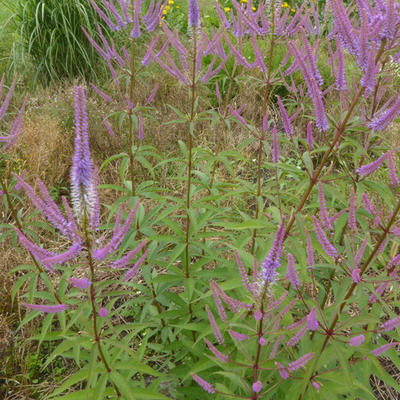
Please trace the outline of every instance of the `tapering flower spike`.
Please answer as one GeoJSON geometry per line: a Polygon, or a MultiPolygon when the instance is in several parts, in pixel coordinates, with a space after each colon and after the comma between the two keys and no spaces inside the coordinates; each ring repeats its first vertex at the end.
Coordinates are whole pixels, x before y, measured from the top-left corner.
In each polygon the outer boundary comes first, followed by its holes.
{"type": "Polygon", "coordinates": [[[228,360],[228,356],[222,353],[206,338],[204,338],[204,340],[211,352],[215,355],[217,359],[224,363],[226,363],[228,360]]]}
{"type": "Polygon", "coordinates": [[[288,256],[287,274],[286,276],[289,280],[292,285],[295,289],[299,290],[301,286],[301,284],[296,271],[295,266],[295,261],[293,255],[289,253],[288,256]]]}
{"type": "Polygon", "coordinates": [[[326,202],[324,194],[323,187],[321,182],[318,182],[318,195],[320,210],[320,219],[323,227],[327,230],[332,230],[333,228],[331,221],[329,217],[328,212],[326,205],[326,202]]]}
{"type": "Polygon", "coordinates": [[[399,326],[400,326],[400,316],[399,316],[395,318],[387,321],[384,323],[383,323],[381,328],[386,332],[387,332],[396,328],[399,326]]]}
{"type": "Polygon", "coordinates": [[[291,137],[293,136],[294,131],[285,107],[284,106],[279,96],[277,95],[276,97],[277,99],[284,128],[285,131],[288,136],[291,137]]]}
{"type": "Polygon", "coordinates": [[[272,130],[273,139],[272,148],[272,160],[274,163],[278,163],[279,161],[280,155],[279,142],[278,138],[278,134],[276,126],[274,126],[272,130]]]}
{"type": "Polygon", "coordinates": [[[345,69],[344,55],[341,43],[338,39],[336,42],[337,46],[336,56],[337,58],[337,62],[336,85],[336,89],[339,90],[346,90],[347,88],[345,69]]]}
{"type": "Polygon", "coordinates": [[[288,365],[288,370],[289,372],[293,372],[303,367],[314,357],[314,353],[311,352],[301,357],[297,360],[293,362],[288,365]]]}
{"type": "Polygon", "coordinates": [[[309,267],[313,267],[315,263],[315,256],[311,238],[310,234],[308,230],[306,230],[306,239],[307,257],[307,263],[309,267]]]}
{"type": "Polygon", "coordinates": [[[242,279],[243,286],[248,293],[253,294],[253,286],[250,282],[248,277],[247,272],[241,260],[238,252],[236,252],[236,261],[239,271],[239,273],[242,279]]]}
{"type": "Polygon", "coordinates": [[[304,337],[308,330],[308,326],[306,325],[304,325],[287,343],[289,347],[292,347],[298,344],[303,337],[304,337]]]}
{"type": "Polygon", "coordinates": [[[267,256],[264,260],[261,266],[261,277],[264,283],[266,284],[274,282],[276,277],[276,271],[280,266],[280,259],[285,232],[285,221],[284,218],[277,231],[271,248],[267,256]]]}
{"type": "Polygon", "coordinates": [[[278,369],[280,375],[283,380],[285,380],[289,378],[289,375],[286,369],[283,365],[278,362],[275,363],[278,369]]]}
{"type": "Polygon", "coordinates": [[[191,374],[194,381],[200,386],[207,392],[211,394],[214,394],[216,391],[210,383],[201,378],[197,375],[195,374],[191,374]]]}
{"type": "Polygon", "coordinates": [[[375,62],[376,56],[376,49],[374,45],[373,47],[369,49],[367,61],[365,69],[365,74],[361,80],[360,82],[361,86],[365,87],[365,95],[368,96],[372,93],[375,87],[375,82],[376,70],[377,70],[375,62]]]}
{"type": "Polygon", "coordinates": [[[90,156],[88,124],[88,117],[86,107],[86,99],[83,87],[79,86],[75,88],[75,149],[71,171],[71,197],[75,215],[80,218],[85,212],[87,217],[92,214],[94,205],[89,198],[92,190],[93,170],[93,165],[90,156]]]}
{"type": "Polygon", "coordinates": [[[369,164],[367,164],[357,169],[356,172],[360,175],[367,176],[369,175],[380,167],[387,158],[387,153],[383,154],[383,155],[373,162],[369,164]]]}
{"type": "Polygon", "coordinates": [[[262,389],[263,386],[261,381],[259,380],[255,382],[252,385],[252,389],[254,393],[259,393],[262,389]]]}
{"type": "Polygon", "coordinates": [[[394,163],[393,158],[394,151],[389,151],[387,154],[387,160],[388,164],[389,174],[390,181],[394,188],[398,188],[397,187],[399,184],[399,180],[394,163]]]}
{"type": "Polygon", "coordinates": [[[124,281],[128,281],[132,279],[133,277],[137,272],[138,268],[142,265],[146,258],[149,252],[149,249],[147,249],[143,254],[136,262],[133,267],[129,270],[128,271],[123,278],[124,281]]]}
{"type": "Polygon", "coordinates": [[[29,309],[42,312],[45,313],[56,313],[61,312],[66,310],[69,306],[65,304],[51,305],[41,305],[37,304],[21,303],[23,306],[29,309]]]}
{"type": "Polygon", "coordinates": [[[356,201],[357,201],[356,197],[356,193],[354,189],[353,187],[351,193],[349,209],[348,224],[350,230],[355,231],[357,230],[356,208],[356,201]]]}
{"type": "Polygon", "coordinates": [[[73,286],[80,289],[86,289],[90,286],[92,282],[86,278],[79,279],[79,278],[72,277],[68,279],[72,286],[73,286]]]}
{"type": "Polygon", "coordinates": [[[213,332],[214,336],[219,344],[223,344],[224,342],[224,340],[222,335],[219,329],[213,314],[209,308],[207,304],[206,306],[206,309],[211,327],[213,332]]]}
{"type": "Polygon", "coordinates": [[[387,126],[393,122],[396,117],[400,114],[400,96],[399,96],[393,105],[387,110],[380,115],[373,119],[369,125],[369,126],[373,131],[377,131],[384,130],[387,126]]]}
{"type": "Polygon", "coordinates": [[[200,28],[200,16],[198,0],[189,0],[188,21],[188,22],[189,27],[196,28],[194,29],[200,28]]]}
{"type": "Polygon", "coordinates": [[[308,328],[312,331],[316,331],[318,329],[319,325],[317,318],[317,310],[315,306],[313,306],[310,312],[307,316],[307,324],[308,328]]]}
{"type": "Polygon", "coordinates": [[[400,342],[393,342],[381,346],[371,351],[371,354],[378,356],[382,354],[392,348],[400,344],[398,343],[400,342]]]}
{"type": "Polygon", "coordinates": [[[361,334],[361,335],[356,336],[351,338],[349,341],[350,346],[356,347],[362,344],[365,340],[365,336],[361,334]]]}
{"type": "Polygon", "coordinates": [[[317,238],[320,244],[327,255],[333,258],[334,258],[338,257],[338,253],[334,246],[330,243],[320,225],[316,217],[314,216],[312,217],[314,229],[317,238]]]}

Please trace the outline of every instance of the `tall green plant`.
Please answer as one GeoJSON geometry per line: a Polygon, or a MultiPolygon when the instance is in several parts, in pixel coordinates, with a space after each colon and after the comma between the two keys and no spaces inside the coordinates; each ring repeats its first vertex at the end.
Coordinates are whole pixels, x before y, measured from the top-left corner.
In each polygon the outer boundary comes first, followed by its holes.
{"type": "Polygon", "coordinates": [[[16,8],[16,15],[17,26],[23,46],[23,55],[29,55],[35,67],[35,82],[39,80],[47,83],[53,80],[59,80],[64,78],[83,77],[92,77],[98,73],[97,62],[98,55],[88,41],[80,26],[83,26],[93,37],[97,37],[96,27],[98,23],[107,32],[103,22],[99,20],[96,13],[90,5],[88,0],[68,0],[64,1],[52,0],[20,0],[16,8]]]}

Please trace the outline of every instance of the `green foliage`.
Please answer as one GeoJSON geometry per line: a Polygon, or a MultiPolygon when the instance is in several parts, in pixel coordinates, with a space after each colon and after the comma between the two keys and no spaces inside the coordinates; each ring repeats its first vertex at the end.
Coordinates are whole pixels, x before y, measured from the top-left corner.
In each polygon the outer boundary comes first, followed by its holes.
{"type": "Polygon", "coordinates": [[[98,65],[99,58],[95,50],[90,44],[81,28],[83,26],[94,39],[99,38],[96,29],[97,24],[101,25],[103,32],[108,33],[104,23],[100,21],[95,11],[88,0],[69,0],[65,1],[51,0],[20,0],[16,7],[15,16],[17,27],[23,46],[24,53],[29,55],[34,65],[34,79],[46,82],[53,80],[58,81],[68,78],[81,77],[94,77],[99,71],[98,65]]]}

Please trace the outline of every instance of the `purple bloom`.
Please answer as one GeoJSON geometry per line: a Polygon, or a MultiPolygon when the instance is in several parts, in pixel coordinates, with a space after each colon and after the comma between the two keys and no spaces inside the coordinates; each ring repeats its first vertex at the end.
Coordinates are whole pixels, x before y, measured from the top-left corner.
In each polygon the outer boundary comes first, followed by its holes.
{"type": "Polygon", "coordinates": [[[265,337],[260,337],[258,342],[260,346],[263,346],[261,347],[265,346],[266,342],[267,341],[263,338],[265,337]]]}
{"type": "Polygon", "coordinates": [[[261,266],[261,270],[262,278],[265,283],[270,283],[274,282],[276,275],[276,271],[280,266],[280,257],[281,255],[283,242],[285,234],[284,220],[283,220],[277,231],[271,248],[267,256],[264,260],[261,266]]]}
{"type": "Polygon", "coordinates": [[[103,318],[107,317],[107,316],[109,312],[106,308],[102,307],[101,307],[98,312],[99,316],[103,318]]]}
{"type": "Polygon", "coordinates": [[[254,313],[254,318],[256,321],[260,321],[263,317],[263,313],[259,310],[256,310],[254,313]]]}
{"type": "Polygon", "coordinates": [[[307,262],[308,266],[312,267],[315,263],[315,259],[314,250],[312,243],[311,237],[308,230],[306,230],[307,254],[307,262]]]}
{"type": "Polygon", "coordinates": [[[92,283],[91,281],[86,278],[81,279],[73,277],[71,277],[70,279],[69,277],[69,282],[75,287],[81,289],[87,289],[92,283]]]}
{"type": "Polygon", "coordinates": [[[361,335],[356,336],[351,338],[349,341],[350,346],[356,347],[360,345],[365,342],[365,336],[361,334],[361,335]]]}
{"type": "Polygon", "coordinates": [[[69,306],[65,304],[51,305],[41,305],[37,304],[21,303],[23,306],[32,310],[39,311],[45,313],[56,313],[61,312],[66,310],[69,306]]]}
{"type": "Polygon", "coordinates": [[[219,293],[216,282],[212,280],[210,284],[211,289],[215,304],[216,304],[217,311],[219,316],[220,316],[221,320],[227,323],[227,315],[224,307],[222,303],[220,298],[219,293]]]}
{"type": "Polygon", "coordinates": [[[307,353],[307,354],[301,357],[297,360],[289,364],[288,367],[289,372],[292,372],[297,370],[301,368],[307,364],[314,356],[314,353],[310,352],[312,353],[307,353]]]}
{"type": "Polygon", "coordinates": [[[394,188],[398,188],[397,187],[399,184],[399,179],[397,175],[396,169],[394,164],[393,157],[394,152],[393,151],[389,151],[387,154],[387,160],[388,164],[390,181],[394,188]]]}
{"type": "Polygon", "coordinates": [[[376,50],[375,46],[370,49],[369,50],[368,57],[368,61],[366,65],[365,72],[365,74],[361,80],[360,85],[366,88],[365,92],[368,97],[373,91],[375,87],[375,83],[376,67],[375,60],[376,50]]]}
{"type": "Polygon", "coordinates": [[[337,52],[336,50],[337,58],[337,65],[336,84],[336,88],[339,90],[346,90],[347,88],[346,78],[345,71],[345,67],[343,50],[341,44],[342,43],[338,40],[336,41],[337,45],[337,52]]]}
{"type": "Polygon", "coordinates": [[[308,327],[309,326],[305,325],[287,342],[288,346],[292,347],[299,343],[300,341],[305,335],[307,333],[308,327]]]}
{"type": "Polygon", "coordinates": [[[272,129],[273,138],[272,149],[272,159],[274,163],[278,163],[279,162],[280,154],[279,147],[278,134],[276,126],[272,129]]]}
{"type": "Polygon", "coordinates": [[[124,281],[128,281],[132,279],[132,278],[136,273],[139,267],[142,265],[146,258],[149,252],[149,249],[147,249],[143,254],[136,262],[132,268],[127,272],[123,278],[124,281]]]}
{"type": "Polygon", "coordinates": [[[215,390],[210,383],[204,380],[197,375],[193,374],[191,374],[196,383],[197,383],[207,392],[211,394],[213,394],[216,392],[215,390]]]}
{"type": "Polygon", "coordinates": [[[387,159],[388,155],[387,153],[383,154],[383,155],[373,162],[369,164],[367,164],[361,167],[356,170],[357,174],[365,176],[369,175],[381,166],[386,159],[387,159]]]}
{"type": "Polygon", "coordinates": [[[74,209],[76,215],[80,216],[84,213],[91,214],[93,210],[93,204],[89,204],[88,194],[92,186],[93,172],[93,166],[90,157],[90,153],[88,131],[88,117],[86,107],[86,99],[84,89],[78,85],[75,90],[75,151],[72,163],[71,174],[71,196],[74,209]]]}
{"type": "Polygon", "coordinates": [[[315,331],[318,329],[319,325],[317,318],[317,310],[315,306],[313,306],[310,312],[307,316],[307,323],[308,327],[311,331],[315,331]]]}
{"type": "Polygon", "coordinates": [[[249,336],[235,331],[231,329],[230,328],[229,332],[232,338],[233,338],[241,342],[242,341],[249,339],[249,336]]]}
{"type": "Polygon", "coordinates": [[[399,115],[400,111],[400,96],[399,96],[396,101],[392,106],[392,107],[387,110],[379,116],[373,119],[369,125],[369,126],[373,131],[377,131],[385,129],[389,124],[393,122],[395,118],[399,115]]]}
{"type": "Polygon", "coordinates": [[[323,186],[322,186],[321,182],[318,182],[318,194],[320,210],[320,217],[322,225],[324,229],[329,230],[333,229],[333,227],[331,221],[329,217],[328,212],[326,205],[326,202],[323,190],[323,186]]]}
{"type": "Polygon", "coordinates": [[[295,267],[295,261],[293,255],[289,253],[288,256],[287,274],[286,276],[289,280],[293,287],[298,290],[300,289],[301,284],[298,277],[295,267]]]}
{"type": "Polygon", "coordinates": [[[257,381],[252,384],[252,389],[254,393],[259,393],[262,389],[263,386],[260,380],[257,381]]]}
{"type": "Polygon", "coordinates": [[[285,108],[279,96],[277,94],[276,96],[278,103],[282,120],[286,134],[290,137],[292,137],[294,132],[293,133],[293,128],[289,119],[289,117],[285,108]]]}
{"type": "Polygon", "coordinates": [[[314,215],[312,218],[315,233],[320,244],[328,256],[334,258],[338,257],[338,253],[337,251],[327,238],[318,221],[314,215]]]}
{"type": "Polygon", "coordinates": [[[159,88],[159,83],[157,82],[154,87],[151,93],[147,99],[146,102],[146,104],[149,104],[153,102],[155,98],[159,88]]]}
{"type": "Polygon", "coordinates": [[[204,340],[206,343],[211,352],[215,355],[217,359],[224,363],[226,363],[228,360],[228,356],[222,353],[206,338],[204,338],[204,340]]]}
{"type": "Polygon", "coordinates": [[[223,344],[224,342],[223,336],[222,335],[219,329],[213,314],[212,313],[207,304],[206,307],[206,308],[210,324],[215,337],[219,344],[223,344]]]}
{"type": "Polygon", "coordinates": [[[372,354],[376,356],[378,356],[382,354],[388,350],[394,347],[400,343],[398,342],[393,342],[381,346],[371,351],[372,354]]]}
{"type": "Polygon", "coordinates": [[[320,389],[320,386],[317,382],[313,381],[312,384],[312,385],[317,391],[318,393],[320,389]]]}
{"type": "Polygon", "coordinates": [[[200,27],[200,16],[198,0],[189,0],[188,21],[188,25],[196,29],[200,27]]]}
{"type": "Polygon", "coordinates": [[[278,362],[275,363],[278,369],[279,373],[283,380],[287,380],[285,379],[289,378],[289,375],[286,369],[283,365],[278,362]]]}
{"type": "Polygon", "coordinates": [[[399,316],[395,318],[387,321],[384,323],[383,323],[381,328],[386,332],[394,329],[400,326],[400,316],[399,316]]]}
{"type": "Polygon", "coordinates": [[[247,272],[241,260],[238,252],[236,252],[236,261],[238,266],[240,277],[241,275],[243,285],[247,292],[249,293],[253,293],[253,286],[250,282],[248,277],[247,272]]]}

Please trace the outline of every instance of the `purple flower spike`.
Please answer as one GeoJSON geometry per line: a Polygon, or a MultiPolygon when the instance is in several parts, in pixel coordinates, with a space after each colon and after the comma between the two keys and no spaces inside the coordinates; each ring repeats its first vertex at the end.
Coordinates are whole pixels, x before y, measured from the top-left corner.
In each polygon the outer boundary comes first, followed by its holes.
{"type": "Polygon", "coordinates": [[[144,253],[138,260],[134,265],[125,275],[123,279],[124,281],[128,281],[131,280],[136,273],[139,267],[142,265],[146,258],[149,252],[149,249],[147,249],[144,253]]]}
{"type": "Polygon", "coordinates": [[[223,322],[227,323],[227,316],[226,311],[224,307],[220,298],[219,293],[216,282],[212,280],[210,284],[211,289],[214,300],[217,310],[219,316],[223,322]]]}
{"type": "Polygon", "coordinates": [[[347,88],[346,78],[345,71],[345,67],[344,56],[342,47],[341,43],[338,39],[336,42],[337,46],[337,52],[336,50],[337,58],[337,64],[336,85],[336,89],[339,90],[346,90],[347,88]]]}
{"type": "Polygon", "coordinates": [[[357,201],[356,197],[356,193],[353,187],[351,194],[349,208],[348,225],[351,231],[356,231],[357,229],[356,206],[356,201],[357,201]]]}
{"type": "Polygon", "coordinates": [[[289,372],[292,372],[297,370],[303,367],[314,357],[314,353],[311,352],[301,357],[297,360],[289,364],[288,367],[289,372]]]}
{"type": "Polygon", "coordinates": [[[293,135],[293,128],[292,126],[288,115],[286,109],[283,104],[279,96],[277,94],[276,99],[277,97],[278,104],[280,111],[284,128],[285,131],[287,135],[291,138],[293,135]]]}
{"type": "Polygon", "coordinates": [[[215,390],[210,383],[204,380],[197,375],[193,374],[191,374],[195,382],[200,386],[207,392],[211,394],[213,394],[216,392],[215,390]]]}
{"type": "Polygon", "coordinates": [[[206,343],[211,352],[215,355],[217,359],[221,361],[222,363],[226,363],[228,360],[228,356],[222,353],[206,338],[204,338],[204,340],[206,343]]]}
{"type": "Polygon", "coordinates": [[[295,261],[293,255],[289,253],[288,256],[287,274],[286,276],[289,280],[293,287],[298,290],[300,289],[301,284],[296,271],[295,266],[295,261]]]}
{"type": "Polygon", "coordinates": [[[381,346],[371,351],[372,354],[376,356],[378,356],[382,354],[392,348],[399,344],[399,342],[393,342],[381,346]]]}
{"type": "Polygon", "coordinates": [[[159,88],[159,83],[157,82],[154,87],[151,93],[147,99],[146,102],[146,104],[149,104],[153,102],[155,98],[159,88]]]}
{"type": "Polygon", "coordinates": [[[308,326],[306,325],[305,325],[287,342],[288,346],[292,347],[299,343],[302,338],[304,337],[308,330],[308,326]]]}
{"type": "Polygon", "coordinates": [[[324,229],[329,230],[333,229],[333,227],[331,221],[329,217],[327,208],[326,206],[326,202],[323,190],[322,182],[318,182],[318,195],[320,210],[320,217],[322,225],[324,229]]]}
{"type": "Polygon", "coordinates": [[[253,287],[249,280],[246,269],[245,268],[241,260],[238,252],[236,252],[236,260],[241,278],[242,278],[242,282],[244,287],[248,293],[253,293],[253,287]]]}
{"type": "Polygon", "coordinates": [[[259,345],[262,347],[265,346],[266,342],[267,341],[263,338],[265,337],[260,337],[258,343],[259,341],[259,345]]]}
{"type": "Polygon", "coordinates": [[[271,283],[275,281],[276,275],[276,271],[280,266],[280,258],[282,250],[283,240],[285,235],[284,218],[276,233],[271,249],[261,265],[261,272],[262,278],[265,283],[271,283]]]}
{"type": "Polygon", "coordinates": [[[259,310],[256,310],[254,313],[254,318],[256,321],[260,321],[263,317],[263,313],[259,310]]]}
{"type": "Polygon", "coordinates": [[[278,362],[275,363],[278,369],[279,373],[283,380],[285,380],[289,378],[289,375],[286,369],[283,365],[278,362]]]}
{"type": "Polygon", "coordinates": [[[231,329],[230,328],[229,334],[230,332],[231,337],[241,342],[242,341],[249,339],[249,336],[235,331],[231,329]]]}
{"type": "Polygon", "coordinates": [[[216,339],[219,344],[223,344],[224,342],[223,336],[222,335],[219,329],[213,314],[212,313],[208,306],[209,305],[206,305],[206,309],[210,323],[212,330],[216,339]]]}
{"type": "Polygon", "coordinates": [[[377,131],[384,130],[387,126],[393,122],[395,118],[399,115],[400,111],[400,96],[399,96],[393,106],[377,117],[373,119],[369,125],[369,126],[373,131],[377,131]]]}
{"type": "Polygon", "coordinates": [[[42,312],[45,313],[56,313],[61,312],[66,310],[69,306],[65,304],[51,305],[42,305],[36,304],[22,303],[23,306],[29,309],[42,312]]]}
{"type": "Polygon", "coordinates": [[[106,308],[102,307],[101,307],[98,312],[99,316],[103,318],[107,317],[107,316],[109,312],[106,308]]]}
{"type": "Polygon", "coordinates": [[[314,215],[312,218],[315,233],[320,244],[327,255],[333,258],[334,258],[338,257],[338,253],[337,251],[327,238],[318,221],[314,215]]]}
{"type": "Polygon", "coordinates": [[[399,180],[394,163],[393,158],[394,151],[389,151],[387,154],[387,160],[388,164],[389,174],[390,181],[394,188],[398,188],[397,187],[399,184],[399,180]]]}
{"type": "Polygon", "coordinates": [[[85,211],[89,216],[92,212],[93,204],[88,203],[88,193],[91,189],[93,176],[93,166],[90,157],[90,153],[88,131],[88,117],[86,107],[86,99],[84,89],[78,85],[75,90],[75,151],[72,164],[71,173],[71,195],[73,207],[76,215],[81,216],[85,211]]]}
{"type": "Polygon", "coordinates": [[[313,267],[315,263],[315,259],[314,250],[310,234],[308,230],[306,230],[306,234],[307,250],[307,262],[308,266],[313,267]]]}
{"type": "Polygon", "coordinates": [[[307,324],[308,328],[312,331],[316,331],[318,329],[319,325],[317,318],[317,310],[315,306],[313,306],[310,312],[307,316],[307,324]]]}
{"type": "Polygon", "coordinates": [[[252,389],[254,393],[259,393],[262,389],[263,386],[260,380],[257,381],[252,384],[252,389]]]}
{"type": "Polygon", "coordinates": [[[190,28],[191,27],[195,29],[200,28],[200,16],[198,0],[189,0],[188,20],[188,24],[190,28]]]}
{"type": "Polygon", "coordinates": [[[143,118],[142,113],[138,113],[137,120],[138,118],[138,139],[143,141],[144,135],[143,118]]]}
{"type": "Polygon", "coordinates": [[[395,318],[387,321],[384,323],[383,323],[381,328],[386,332],[394,329],[400,326],[400,316],[399,316],[395,318]]]}
{"type": "Polygon", "coordinates": [[[320,389],[320,386],[317,382],[313,381],[312,384],[312,385],[317,391],[318,393],[320,389]]]}
{"type": "Polygon", "coordinates": [[[274,163],[278,163],[279,162],[280,154],[278,136],[278,134],[276,126],[272,129],[273,138],[272,149],[272,160],[274,163]]]}
{"type": "Polygon", "coordinates": [[[373,47],[369,50],[368,57],[368,61],[366,65],[365,74],[361,80],[360,82],[361,86],[365,87],[365,92],[366,96],[369,96],[373,91],[375,87],[375,82],[376,68],[375,59],[376,49],[377,48],[373,47]]]}
{"type": "Polygon", "coordinates": [[[356,347],[360,345],[365,342],[365,336],[361,334],[361,335],[356,336],[351,338],[349,341],[350,346],[356,347]]]}
{"type": "Polygon", "coordinates": [[[72,277],[70,279],[69,277],[69,282],[75,287],[81,289],[86,289],[93,283],[86,278],[80,279],[72,277]]]}
{"type": "Polygon", "coordinates": [[[365,176],[369,175],[380,167],[387,158],[388,154],[386,153],[373,162],[369,164],[367,164],[361,167],[356,170],[357,174],[365,176]]]}

